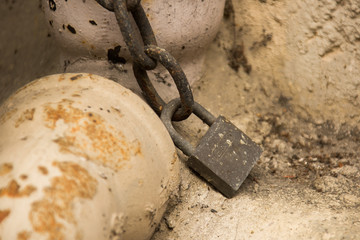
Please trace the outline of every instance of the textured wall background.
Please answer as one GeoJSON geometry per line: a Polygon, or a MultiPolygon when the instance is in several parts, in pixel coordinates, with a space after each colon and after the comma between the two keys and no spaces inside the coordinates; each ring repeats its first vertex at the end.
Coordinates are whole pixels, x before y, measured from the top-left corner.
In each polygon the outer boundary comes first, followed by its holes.
{"type": "Polygon", "coordinates": [[[10,94],[28,82],[45,75],[61,71],[57,58],[59,53],[51,36],[48,32],[45,19],[42,13],[40,1],[36,0],[27,1],[15,0],[2,0],[0,3],[0,69],[1,76],[0,81],[0,103],[4,101],[10,94]]]}
{"type": "Polygon", "coordinates": [[[360,0],[260,0],[256,1],[250,0],[234,0],[237,41],[243,43],[245,56],[252,67],[252,75],[261,78],[265,91],[274,87],[280,89],[283,95],[291,99],[293,103],[297,104],[300,110],[308,113],[319,121],[330,118],[342,121],[352,119],[360,119],[360,113],[358,109],[360,102],[359,96],[360,72],[360,0]]]}

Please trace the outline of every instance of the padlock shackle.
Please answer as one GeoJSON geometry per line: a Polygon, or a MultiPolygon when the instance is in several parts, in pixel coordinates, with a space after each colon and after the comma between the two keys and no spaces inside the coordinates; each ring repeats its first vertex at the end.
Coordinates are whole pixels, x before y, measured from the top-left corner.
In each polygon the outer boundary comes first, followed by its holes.
{"type": "MultiPolygon", "coordinates": [[[[161,113],[161,119],[163,122],[176,146],[185,154],[189,157],[195,153],[195,148],[184,138],[174,129],[171,119],[176,110],[181,106],[181,101],[179,97],[170,101],[169,103],[165,105],[161,113]]],[[[216,117],[215,117],[198,103],[194,101],[193,109],[193,113],[197,116],[208,125],[210,126],[216,121],[216,117]]]]}

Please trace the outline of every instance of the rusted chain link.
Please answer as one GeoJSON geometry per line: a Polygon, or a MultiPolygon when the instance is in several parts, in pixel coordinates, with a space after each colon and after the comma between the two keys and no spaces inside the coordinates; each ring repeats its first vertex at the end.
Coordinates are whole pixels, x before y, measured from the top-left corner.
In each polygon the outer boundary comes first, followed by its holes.
{"type": "MultiPolygon", "coordinates": [[[[181,107],[175,113],[172,119],[175,121],[180,121],[186,119],[192,113],[192,109],[194,102],[193,95],[189,83],[185,74],[179,64],[176,60],[169,52],[162,48],[156,46],[148,45],[144,47],[145,49],[145,53],[151,57],[159,61],[168,71],[174,80],[180,96],[181,102],[181,107]]],[[[146,97],[152,108],[159,114],[160,114],[165,104],[165,103],[158,94],[152,84],[145,70],[141,69],[138,65],[134,65],[133,70],[134,70],[134,74],[140,87],[145,94],[146,97]]]]}
{"type": "Polygon", "coordinates": [[[138,29],[139,29],[143,42],[144,46],[149,45],[157,46],[157,42],[152,28],[144,10],[140,4],[139,4],[131,12],[136,23],[138,29]]]}
{"type": "Polygon", "coordinates": [[[97,0],[95,1],[101,5],[101,6],[110,11],[114,11],[113,2],[113,0],[97,0]]]}
{"type": "Polygon", "coordinates": [[[164,49],[157,47],[156,39],[151,26],[145,13],[140,3],[141,0],[96,0],[99,4],[108,10],[114,12],[125,42],[130,52],[133,59],[133,71],[138,83],[151,107],[159,114],[160,114],[166,103],[163,100],[158,94],[147,74],[146,70],[153,70],[156,66],[156,60],[158,60],[169,72],[173,78],[179,92],[181,102],[181,106],[175,113],[173,117],[173,121],[180,121],[186,119],[192,112],[194,101],[191,89],[185,74],[176,60],[171,54],[164,49]],[[138,37],[136,30],[131,23],[128,11],[130,11],[135,21],[142,38],[142,42],[138,37]]]}
{"type": "MultiPolygon", "coordinates": [[[[113,0],[96,0],[100,5],[110,11],[114,11],[114,9],[113,0]]],[[[130,11],[140,4],[140,1],[142,0],[126,0],[127,9],[130,11]]]]}
{"type": "Polygon", "coordinates": [[[140,3],[141,0],[126,0],[128,10],[132,11],[134,9],[139,6],[141,6],[140,3]]]}
{"type": "MultiPolygon", "coordinates": [[[[134,63],[139,64],[143,68],[147,70],[153,70],[156,66],[156,62],[144,53],[144,49],[142,43],[138,37],[137,39],[137,34],[130,20],[130,19],[125,0],[114,0],[114,10],[116,18],[120,27],[121,32],[125,42],[131,54],[134,63]]],[[[137,24],[138,22],[145,25],[139,28],[140,33],[143,38],[144,45],[157,45],[151,26],[141,5],[140,4],[131,12],[141,19],[135,20],[137,24]],[[146,32],[144,32],[144,28],[148,28],[146,32]]]]}
{"type": "Polygon", "coordinates": [[[147,70],[153,70],[156,66],[156,61],[155,61],[145,54],[144,50],[143,45],[157,45],[156,39],[152,30],[151,26],[143,9],[141,5],[139,0],[96,0],[99,4],[105,8],[110,11],[114,11],[119,26],[124,40],[133,59],[133,62],[140,65],[143,68],[147,70]],[[130,10],[134,18],[140,32],[143,42],[137,37],[138,35],[131,22],[128,10],[130,10]],[[127,3],[130,3],[130,7],[128,7],[127,3]]]}

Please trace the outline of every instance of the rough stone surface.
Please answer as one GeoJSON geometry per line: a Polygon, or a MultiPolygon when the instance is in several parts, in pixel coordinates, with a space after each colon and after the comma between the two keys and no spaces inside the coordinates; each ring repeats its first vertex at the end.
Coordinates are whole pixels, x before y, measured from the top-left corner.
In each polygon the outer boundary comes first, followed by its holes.
{"type": "Polygon", "coordinates": [[[352,118],[356,120],[360,119],[358,108],[360,103],[359,95],[360,73],[360,55],[359,51],[360,43],[360,0],[321,0],[317,1],[307,0],[288,0],[284,1],[272,0],[259,1],[245,0],[233,0],[235,12],[235,27],[238,43],[244,47],[243,53],[252,69],[252,76],[260,76],[263,87],[266,92],[275,86],[281,90],[284,96],[291,99],[299,105],[297,110],[318,118],[324,119],[331,118],[341,120],[352,118]]]}

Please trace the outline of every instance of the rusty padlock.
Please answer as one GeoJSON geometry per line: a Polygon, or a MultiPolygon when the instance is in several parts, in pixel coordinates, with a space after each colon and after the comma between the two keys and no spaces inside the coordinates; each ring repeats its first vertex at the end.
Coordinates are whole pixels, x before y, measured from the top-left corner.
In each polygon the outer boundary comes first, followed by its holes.
{"type": "Polygon", "coordinates": [[[209,126],[208,130],[199,142],[196,149],[178,133],[174,128],[171,121],[174,112],[180,107],[181,103],[179,97],[169,102],[162,111],[161,118],[169,132],[176,146],[185,154],[189,157],[187,164],[198,173],[224,195],[229,198],[234,196],[262,153],[262,149],[255,143],[244,133],[223,116],[215,117],[199,104],[195,102],[193,108],[193,113],[209,126]]]}

